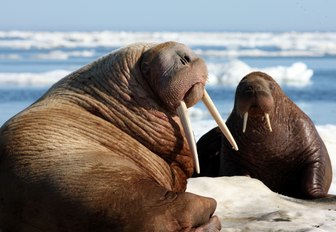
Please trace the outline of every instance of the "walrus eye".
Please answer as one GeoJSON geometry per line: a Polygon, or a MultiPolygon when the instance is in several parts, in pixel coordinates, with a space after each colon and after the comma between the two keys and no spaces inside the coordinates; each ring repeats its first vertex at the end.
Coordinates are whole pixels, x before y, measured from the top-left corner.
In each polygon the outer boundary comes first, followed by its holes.
{"type": "Polygon", "coordinates": [[[149,64],[147,62],[143,62],[141,65],[141,72],[146,75],[148,75],[149,69],[150,71],[149,64]]]}

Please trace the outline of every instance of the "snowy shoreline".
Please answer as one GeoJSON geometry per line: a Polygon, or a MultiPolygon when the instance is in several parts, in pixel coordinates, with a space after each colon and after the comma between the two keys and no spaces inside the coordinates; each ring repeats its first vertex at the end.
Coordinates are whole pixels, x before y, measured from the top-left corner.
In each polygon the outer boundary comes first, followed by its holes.
{"type": "Polygon", "coordinates": [[[303,231],[312,231],[317,232],[326,231],[331,232],[335,231],[336,225],[336,198],[314,201],[308,201],[291,198],[272,192],[262,183],[258,180],[247,177],[223,177],[213,178],[201,177],[188,180],[188,184],[187,191],[200,195],[214,198],[217,202],[217,208],[215,213],[221,221],[222,225],[222,231],[229,232],[253,232],[280,231],[284,232],[303,231]]]}

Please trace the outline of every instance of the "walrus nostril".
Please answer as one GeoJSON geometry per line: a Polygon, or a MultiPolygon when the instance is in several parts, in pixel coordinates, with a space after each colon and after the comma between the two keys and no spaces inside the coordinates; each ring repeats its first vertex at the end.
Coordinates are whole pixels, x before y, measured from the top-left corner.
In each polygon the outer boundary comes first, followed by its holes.
{"type": "Polygon", "coordinates": [[[191,58],[187,55],[182,56],[181,54],[180,56],[180,60],[183,65],[185,65],[191,62],[191,58]]]}
{"type": "Polygon", "coordinates": [[[247,84],[249,85],[244,86],[244,91],[247,92],[253,92],[257,91],[255,92],[261,91],[263,90],[263,86],[259,85],[247,84]]]}
{"type": "Polygon", "coordinates": [[[188,64],[187,63],[187,62],[184,58],[180,58],[181,63],[184,65],[188,64]]]}
{"type": "Polygon", "coordinates": [[[184,58],[189,64],[191,61],[190,57],[187,55],[185,55],[184,58]]]}

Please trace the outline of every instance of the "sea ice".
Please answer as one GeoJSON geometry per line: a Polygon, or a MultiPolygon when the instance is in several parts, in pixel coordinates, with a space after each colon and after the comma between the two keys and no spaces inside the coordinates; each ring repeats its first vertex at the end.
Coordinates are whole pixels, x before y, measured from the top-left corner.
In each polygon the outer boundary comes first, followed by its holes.
{"type": "Polygon", "coordinates": [[[236,176],[237,177],[223,177],[211,178],[207,177],[193,178],[188,180],[187,191],[200,195],[214,198],[217,202],[217,208],[215,214],[220,218],[222,225],[222,231],[232,232],[245,231],[261,232],[268,231],[335,231],[336,227],[336,197],[324,200],[308,201],[291,198],[270,191],[263,183],[256,179],[236,176]]]}

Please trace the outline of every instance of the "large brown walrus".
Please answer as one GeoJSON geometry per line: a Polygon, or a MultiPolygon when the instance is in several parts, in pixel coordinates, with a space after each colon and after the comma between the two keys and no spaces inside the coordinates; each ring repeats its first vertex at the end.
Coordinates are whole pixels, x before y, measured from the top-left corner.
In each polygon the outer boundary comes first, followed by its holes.
{"type": "Polygon", "coordinates": [[[277,83],[267,74],[260,72],[252,72],[241,80],[236,90],[234,107],[226,122],[239,147],[239,151],[233,151],[218,129],[214,128],[200,138],[197,145],[201,169],[200,176],[224,176],[247,175],[260,180],[273,191],[286,195],[299,198],[319,198],[327,196],[332,177],[332,169],[330,159],[326,148],[310,118],[295,104],[288,98],[277,83]]]}
{"type": "Polygon", "coordinates": [[[218,218],[212,215],[216,207],[215,200],[185,192],[187,180],[193,173],[194,163],[185,134],[176,110],[190,107],[203,97],[207,71],[204,61],[198,57],[185,45],[173,42],[167,42],[160,44],[134,44],[111,53],[63,78],[35,103],[5,123],[0,131],[0,228],[6,231],[46,231],[50,232],[65,231],[220,231],[220,224],[218,218]]]}

